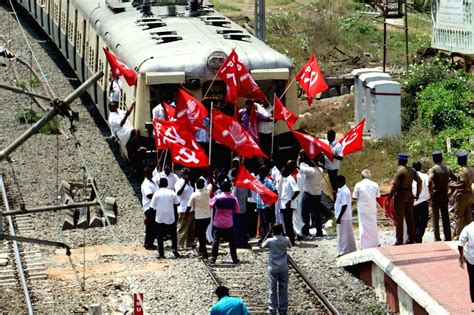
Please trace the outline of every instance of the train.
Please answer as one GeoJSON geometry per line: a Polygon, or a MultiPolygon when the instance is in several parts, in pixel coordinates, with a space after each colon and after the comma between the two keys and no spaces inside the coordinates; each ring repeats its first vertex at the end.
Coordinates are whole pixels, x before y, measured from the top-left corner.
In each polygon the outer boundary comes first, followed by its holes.
{"type": "MultiPolygon", "coordinates": [[[[16,0],[36,22],[54,43],[82,82],[99,70],[105,74],[88,92],[103,119],[107,122],[108,114],[110,70],[103,49],[108,49],[137,73],[137,86],[130,86],[121,78],[121,94],[119,108],[125,109],[135,101],[135,109],[128,119],[136,129],[140,131],[144,143],[152,143],[153,134],[148,127],[152,119],[152,109],[164,99],[168,100],[182,84],[200,101],[207,91],[207,101],[224,102],[226,86],[215,74],[231,51],[235,49],[240,59],[247,67],[255,80],[271,103],[274,96],[284,94],[283,101],[289,110],[298,113],[297,102],[297,88],[294,82],[295,66],[288,57],[276,51],[254,36],[247,30],[216,11],[212,4],[198,0],[97,0],[16,0]]],[[[295,142],[284,122],[275,122],[275,152],[283,153],[293,151],[295,142]]],[[[245,99],[239,97],[239,107],[243,107],[245,99]]]]}

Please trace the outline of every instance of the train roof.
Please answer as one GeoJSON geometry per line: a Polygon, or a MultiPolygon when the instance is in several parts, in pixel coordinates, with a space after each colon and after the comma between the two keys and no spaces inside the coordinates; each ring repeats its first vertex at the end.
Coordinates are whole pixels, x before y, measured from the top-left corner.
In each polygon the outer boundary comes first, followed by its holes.
{"type": "Polygon", "coordinates": [[[148,27],[146,22],[137,23],[143,15],[128,2],[124,2],[125,11],[116,13],[107,6],[105,0],[100,0],[99,5],[96,1],[84,0],[76,0],[75,4],[84,16],[88,17],[90,23],[105,41],[110,49],[125,63],[138,72],[184,72],[188,75],[201,75],[205,73],[214,74],[207,66],[209,55],[213,52],[220,51],[228,55],[234,47],[240,59],[250,70],[284,68],[293,70],[294,66],[288,57],[276,51],[252,35],[246,30],[213,10],[208,14],[196,17],[190,17],[184,6],[176,6],[178,16],[168,16],[168,6],[152,6],[151,9],[157,21],[149,21],[148,27]],[[224,34],[217,33],[230,31],[250,36],[246,39],[226,39],[224,34]],[[224,21],[227,25],[217,26],[206,20],[211,16],[224,21]],[[160,27],[151,27],[161,24],[166,24],[160,27]],[[181,39],[173,41],[176,37],[181,39]]]}

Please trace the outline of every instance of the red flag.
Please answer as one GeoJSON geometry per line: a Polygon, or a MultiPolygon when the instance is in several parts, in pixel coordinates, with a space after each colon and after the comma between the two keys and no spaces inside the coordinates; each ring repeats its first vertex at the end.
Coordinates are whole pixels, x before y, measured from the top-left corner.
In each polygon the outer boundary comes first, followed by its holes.
{"type": "Polygon", "coordinates": [[[178,123],[177,121],[170,121],[166,120],[154,119],[154,130],[156,146],[156,149],[161,149],[170,148],[170,143],[178,143],[183,146],[189,146],[192,140],[196,140],[194,136],[189,130],[185,124],[178,123]]]}
{"type": "Polygon", "coordinates": [[[327,85],[319,68],[315,55],[312,55],[310,59],[297,74],[296,79],[299,83],[308,96],[308,105],[311,106],[312,102],[314,96],[319,93],[328,89],[328,85],[327,85]]]}
{"type": "Polygon", "coordinates": [[[154,122],[155,140],[157,149],[163,149],[168,148],[170,149],[173,162],[189,167],[204,167],[208,166],[208,158],[204,150],[198,143],[195,138],[186,126],[176,121],[170,121],[155,119],[154,122]]]}
{"type": "Polygon", "coordinates": [[[177,142],[171,143],[170,147],[172,160],[175,163],[180,164],[187,167],[208,167],[208,157],[206,153],[202,147],[193,139],[188,146],[184,146],[177,142]]]}
{"type": "Polygon", "coordinates": [[[250,108],[250,113],[249,117],[248,130],[247,130],[253,139],[258,145],[259,143],[258,125],[256,109],[256,105],[254,103],[250,108]]]}
{"type": "Polygon", "coordinates": [[[267,188],[261,183],[251,174],[248,171],[242,163],[234,181],[234,185],[238,187],[246,188],[257,193],[261,197],[263,202],[267,205],[270,205],[274,203],[278,200],[278,195],[272,191],[267,188]]]}
{"type": "Polygon", "coordinates": [[[252,77],[245,65],[238,60],[238,56],[234,49],[232,51],[221,67],[218,72],[219,77],[226,83],[227,87],[226,96],[226,100],[231,103],[236,104],[238,103],[238,96],[255,99],[261,101],[265,101],[265,96],[252,77]]]}
{"type": "Polygon", "coordinates": [[[177,120],[181,120],[187,118],[192,126],[207,129],[202,123],[203,119],[208,116],[208,112],[204,105],[191,95],[182,89],[178,89],[178,94],[176,100],[176,106],[175,117],[177,120]]]}
{"type": "Polygon", "coordinates": [[[338,141],[343,146],[343,155],[345,156],[349,154],[363,149],[363,132],[365,121],[364,117],[355,127],[345,134],[343,138],[338,141]]]}
{"type": "Polygon", "coordinates": [[[103,48],[105,54],[108,62],[111,68],[111,71],[114,77],[118,77],[122,75],[129,86],[133,86],[136,85],[137,81],[137,77],[135,72],[130,68],[122,62],[106,48],[103,48]]]}
{"type": "Polygon", "coordinates": [[[242,157],[251,158],[255,156],[260,156],[268,158],[261,150],[256,142],[252,138],[247,131],[243,128],[241,124],[232,117],[223,114],[216,110],[213,110],[212,115],[212,121],[213,125],[212,136],[215,140],[228,147],[242,157]]]}
{"type": "Polygon", "coordinates": [[[318,154],[323,153],[329,160],[333,161],[334,157],[330,146],[322,141],[311,135],[296,131],[292,130],[291,131],[303,149],[310,159],[314,159],[318,154]]]}
{"type": "Polygon", "coordinates": [[[170,105],[166,102],[164,101],[163,100],[162,105],[164,109],[166,114],[166,118],[171,121],[174,119],[176,110],[170,105]]]}
{"type": "Polygon", "coordinates": [[[384,194],[377,198],[376,199],[377,202],[384,210],[386,217],[392,220],[396,219],[395,218],[394,213],[394,198],[389,198],[389,194],[387,193],[388,194],[384,194]]]}
{"type": "Polygon", "coordinates": [[[275,94],[274,101],[274,119],[277,120],[281,120],[285,121],[290,129],[292,129],[298,118],[297,114],[293,113],[287,109],[276,95],[275,94]]]}

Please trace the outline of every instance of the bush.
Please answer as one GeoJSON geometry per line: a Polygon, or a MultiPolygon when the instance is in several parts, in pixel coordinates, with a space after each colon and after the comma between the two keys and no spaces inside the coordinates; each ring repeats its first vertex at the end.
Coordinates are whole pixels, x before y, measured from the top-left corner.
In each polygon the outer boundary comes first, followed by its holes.
{"type": "Polygon", "coordinates": [[[456,78],[461,75],[449,66],[446,61],[439,59],[434,59],[432,60],[425,60],[418,64],[414,64],[410,65],[408,72],[403,75],[403,88],[401,101],[402,103],[402,126],[403,130],[408,130],[412,124],[418,117],[418,103],[416,98],[417,94],[431,84],[437,82],[447,79],[456,78]]]}
{"type": "Polygon", "coordinates": [[[419,117],[423,125],[431,130],[436,134],[448,128],[453,128],[462,129],[465,125],[467,121],[467,106],[473,95],[470,91],[469,85],[465,79],[449,79],[440,82],[434,83],[430,85],[418,94],[416,99],[418,104],[419,113],[419,117]]]}
{"type": "MultiPolygon", "coordinates": [[[[17,115],[17,118],[21,124],[31,124],[35,123],[42,118],[42,114],[38,113],[32,109],[21,110],[17,115]]],[[[60,120],[56,117],[49,121],[43,126],[39,129],[38,133],[44,134],[51,135],[60,133],[60,120]]]]}

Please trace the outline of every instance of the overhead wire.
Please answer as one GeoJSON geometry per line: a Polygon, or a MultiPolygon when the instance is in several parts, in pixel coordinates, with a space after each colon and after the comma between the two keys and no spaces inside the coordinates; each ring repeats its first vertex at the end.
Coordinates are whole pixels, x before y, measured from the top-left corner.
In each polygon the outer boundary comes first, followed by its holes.
{"type": "MultiPolygon", "coordinates": [[[[26,35],[26,33],[23,27],[22,26],[16,11],[12,2],[12,0],[9,0],[10,5],[13,13],[21,31],[24,38],[31,54],[31,55],[40,71],[40,73],[44,75],[45,73],[42,68],[34,52],[26,35]]],[[[56,98],[56,94],[47,80],[43,78],[37,78],[40,79],[44,79],[43,80],[46,84],[54,98],[56,98]]]]}

